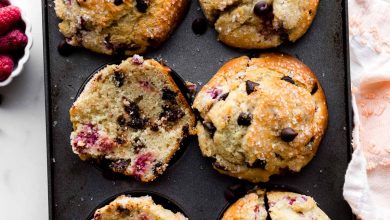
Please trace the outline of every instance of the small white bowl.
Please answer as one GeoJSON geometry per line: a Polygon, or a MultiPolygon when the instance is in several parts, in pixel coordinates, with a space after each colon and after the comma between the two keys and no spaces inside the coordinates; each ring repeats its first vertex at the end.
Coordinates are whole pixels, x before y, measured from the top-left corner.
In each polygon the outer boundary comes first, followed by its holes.
{"type": "Polygon", "coordinates": [[[13,78],[19,75],[22,71],[25,64],[28,60],[30,56],[30,50],[32,46],[32,42],[33,43],[31,30],[32,30],[31,22],[29,21],[24,12],[20,8],[21,12],[21,15],[22,19],[25,24],[25,33],[28,39],[28,42],[25,48],[24,49],[24,53],[23,57],[20,58],[17,64],[17,66],[15,62],[15,67],[16,67],[11,74],[5,81],[1,82],[0,83],[0,87],[6,86],[6,85],[10,84],[13,78]]]}

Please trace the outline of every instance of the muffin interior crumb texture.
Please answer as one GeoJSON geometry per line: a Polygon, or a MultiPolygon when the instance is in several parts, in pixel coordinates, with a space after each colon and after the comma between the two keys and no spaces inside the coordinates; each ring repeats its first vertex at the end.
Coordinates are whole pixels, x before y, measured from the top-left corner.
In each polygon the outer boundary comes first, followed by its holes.
{"type": "Polygon", "coordinates": [[[267,48],[279,46],[283,41],[289,41],[294,42],[306,32],[315,16],[319,0],[226,0],[200,0],[201,5],[206,17],[214,26],[219,35],[219,39],[228,45],[243,48],[253,49],[258,48],[267,48]]]}
{"type": "Polygon", "coordinates": [[[97,210],[94,214],[94,217],[90,220],[188,220],[181,212],[174,213],[170,210],[166,209],[162,206],[154,203],[153,199],[149,196],[135,197],[126,196],[122,195],[117,198],[109,204],[97,210]]]}
{"type": "Polygon", "coordinates": [[[109,65],[94,75],[70,109],[70,117],[73,124],[73,131],[71,135],[71,143],[73,151],[82,159],[104,159],[110,161],[110,167],[113,171],[134,177],[145,182],[153,180],[165,171],[171,158],[179,148],[181,143],[186,136],[194,133],[195,117],[180,91],[170,76],[170,69],[153,60],[145,60],[136,54],[119,65],[109,65]]]}
{"type": "Polygon", "coordinates": [[[298,172],[314,157],[327,125],[327,109],[325,96],[317,79],[308,67],[296,59],[287,55],[277,54],[264,54],[258,58],[241,57],[232,60],[225,64],[217,73],[201,90],[194,101],[193,108],[199,114],[197,128],[199,143],[203,156],[215,158],[214,167],[221,173],[255,182],[263,182],[268,181],[270,176],[286,172],[298,172]]]}
{"type": "Polygon", "coordinates": [[[264,220],[268,219],[277,220],[331,220],[317,205],[312,197],[290,192],[274,191],[266,192],[260,189],[256,189],[255,191],[249,193],[235,202],[227,209],[222,218],[222,220],[264,220]]]}

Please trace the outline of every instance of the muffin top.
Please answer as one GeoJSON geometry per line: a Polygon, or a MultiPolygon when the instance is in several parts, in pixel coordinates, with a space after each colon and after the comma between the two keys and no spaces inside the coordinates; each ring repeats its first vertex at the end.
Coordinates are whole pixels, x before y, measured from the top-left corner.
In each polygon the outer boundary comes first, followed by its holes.
{"type": "Polygon", "coordinates": [[[131,55],[144,52],[149,48],[158,46],[167,39],[184,13],[187,2],[186,0],[55,0],[55,8],[57,16],[62,20],[59,26],[60,31],[64,36],[69,44],[76,46],[81,46],[96,52],[107,54],[120,54],[131,55]]]}
{"type": "Polygon", "coordinates": [[[278,174],[285,170],[297,172],[311,160],[316,152],[327,125],[327,108],[324,93],[314,73],[306,66],[295,58],[281,54],[264,54],[257,58],[242,57],[233,59],[224,65],[201,90],[196,97],[193,107],[199,114],[197,129],[200,147],[204,156],[215,158],[214,167],[222,173],[254,182],[267,181],[271,175],[278,174]]]}
{"type": "Polygon", "coordinates": [[[235,47],[251,49],[269,48],[278,46],[284,41],[289,41],[294,42],[302,36],[309,28],[316,14],[319,0],[291,0],[287,1],[283,0],[199,0],[205,15],[210,23],[214,24],[215,28],[219,35],[219,39],[226,44],[235,47]]]}
{"type": "Polygon", "coordinates": [[[265,193],[264,190],[258,189],[256,191],[248,194],[238,200],[227,209],[223,216],[221,220],[254,220],[252,219],[261,220],[266,220],[267,216],[267,212],[265,207],[264,196],[265,193]]]}
{"type": "Polygon", "coordinates": [[[222,220],[252,220],[254,219],[261,220],[269,219],[276,220],[329,220],[330,219],[317,205],[312,197],[291,192],[279,191],[269,191],[265,192],[263,189],[256,188],[243,197],[238,200],[229,207],[223,215],[222,220]]]}
{"type": "Polygon", "coordinates": [[[151,219],[166,220],[188,220],[182,213],[174,213],[170,210],[166,209],[160,205],[154,203],[154,202],[151,196],[134,197],[122,195],[118,197],[113,201],[109,204],[97,210],[96,211],[92,220],[122,220],[126,219],[139,220],[151,219]]]}
{"type": "Polygon", "coordinates": [[[308,196],[290,192],[276,192],[267,192],[268,203],[269,209],[269,214],[272,220],[301,220],[303,219],[308,220],[316,219],[317,220],[331,220],[317,205],[313,198],[308,196]]]}

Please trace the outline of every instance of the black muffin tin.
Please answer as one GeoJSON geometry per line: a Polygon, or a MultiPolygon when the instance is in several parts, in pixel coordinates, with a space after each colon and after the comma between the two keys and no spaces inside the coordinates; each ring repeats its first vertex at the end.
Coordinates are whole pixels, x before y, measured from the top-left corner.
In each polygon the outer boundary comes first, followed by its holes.
{"type": "MultiPolygon", "coordinates": [[[[43,0],[45,52],[45,72],[47,123],[49,195],[50,209],[50,219],[67,220],[81,220],[88,219],[95,208],[103,205],[119,194],[141,195],[150,194],[160,203],[169,208],[183,211],[191,219],[219,220],[221,214],[230,203],[224,196],[225,190],[230,186],[238,183],[249,189],[254,185],[220,174],[212,169],[211,161],[201,156],[196,137],[190,138],[178,157],[169,167],[166,172],[152,183],[140,183],[131,178],[119,177],[89,162],[84,162],[72,153],[69,137],[72,130],[68,111],[81,87],[91,74],[102,65],[117,61],[124,57],[112,57],[98,54],[82,49],[74,49],[69,56],[61,56],[57,49],[63,38],[58,29],[58,20],[55,15],[53,0],[43,0]]],[[[327,98],[329,111],[329,126],[315,158],[299,173],[273,177],[269,183],[259,185],[263,187],[293,190],[313,197],[332,220],[346,220],[354,218],[342,195],[344,176],[351,154],[351,139],[350,134],[351,126],[350,89],[347,28],[347,0],[321,0],[316,18],[309,30],[297,43],[286,44],[274,50],[287,53],[300,59],[314,71],[322,85],[327,98]]],[[[203,15],[197,0],[190,0],[190,5],[184,19],[172,36],[163,46],[144,56],[161,59],[184,79],[198,84],[198,88],[205,84],[222,65],[231,58],[243,55],[255,55],[270,50],[241,50],[228,47],[217,41],[215,31],[211,27],[201,36],[196,35],[191,31],[192,22],[203,15]]]]}

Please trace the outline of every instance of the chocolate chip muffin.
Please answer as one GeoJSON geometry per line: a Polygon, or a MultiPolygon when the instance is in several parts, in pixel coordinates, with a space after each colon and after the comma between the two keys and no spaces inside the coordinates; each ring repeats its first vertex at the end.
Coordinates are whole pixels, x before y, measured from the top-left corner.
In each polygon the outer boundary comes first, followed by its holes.
{"type": "Polygon", "coordinates": [[[57,15],[61,20],[59,27],[60,31],[64,36],[68,44],[83,47],[99,53],[108,54],[131,55],[144,52],[149,48],[157,47],[168,38],[186,10],[187,0],[55,0],[55,10],[57,15]]]}
{"type": "Polygon", "coordinates": [[[298,172],[312,159],[315,154],[326,129],[328,116],[326,101],[322,88],[314,73],[300,61],[288,55],[271,53],[262,55],[258,58],[240,57],[227,62],[201,90],[197,95],[194,101],[193,108],[198,114],[197,130],[200,148],[204,156],[214,158],[213,167],[221,173],[253,182],[267,182],[271,175],[279,174],[285,171],[298,172]]]}
{"type": "Polygon", "coordinates": [[[268,192],[267,195],[268,200],[269,214],[272,220],[314,220],[331,220],[317,205],[313,198],[311,197],[290,192],[268,192]]]}
{"type": "Polygon", "coordinates": [[[194,134],[195,118],[187,102],[170,75],[170,69],[151,59],[145,60],[136,54],[119,65],[109,65],[94,75],[70,109],[70,118],[73,125],[73,131],[71,135],[71,143],[73,151],[83,160],[90,159],[104,159],[110,161],[110,168],[115,172],[134,177],[144,182],[151,181],[164,172],[171,158],[179,148],[182,141],[188,134],[194,134]]]}
{"type": "Polygon", "coordinates": [[[210,23],[214,24],[215,28],[219,35],[219,39],[226,44],[235,47],[249,49],[259,49],[276,47],[284,41],[289,41],[294,42],[300,38],[309,28],[316,14],[319,0],[244,0],[199,0],[205,15],[210,23]]]}
{"type": "Polygon", "coordinates": [[[231,205],[224,214],[221,220],[267,220],[267,212],[265,207],[264,196],[264,191],[258,188],[257,190],[244,196],[231,205]]]}
{"type": "Polygon", "coordinates": [[[188,220],[182,213],[174,213],[170,210],[166,209],[160,205],[154,203],[154,202],[150,196],[137,197],[133,197],[122,195],[117,198],[109,204],[97,210],[96,211],[92,220],[123,220],[127,219],[132,220],[150,220],[154,219],[163,220],[188,220]]]}

